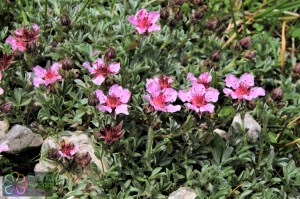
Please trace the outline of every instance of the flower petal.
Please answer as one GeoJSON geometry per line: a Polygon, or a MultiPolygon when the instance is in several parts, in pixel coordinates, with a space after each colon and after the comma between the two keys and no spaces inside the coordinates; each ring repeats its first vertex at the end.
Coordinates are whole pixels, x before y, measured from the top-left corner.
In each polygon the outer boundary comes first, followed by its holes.
{"type": "Polygon", "coordinates": [[[115,63],[111,63],[108,67],[108,71],[112,73],[113,74],[117,74],[119,72],[120,68],[120,63],[114,62],[115,63]]]}
{"type": "Polygon", "coordinates": [[[159,83],[156,81],[151,80],[153,79],[147,79],[146,82],[146,88],[147,92],[148,92],[154,97],[158,95],[161,91],[161,89],[159,83]]]}
{"type": "Polygon", "coordinates": [[[84,62],[83,65],[87,70],[88,68],[88,71],[92,74],[96,73],[95,72],[95,69],[91,67],[90,63],[88,62],[84,62]]]}
{"type": "Polygon", "coordinates": [[[57,62],[53,63],[53,65],[51,66],[51,70],[55,72],[57,72],[62,66],[62,64],[57,62]]]}
{"type": "Polygon", "coordinates": [[[208,88],[205,95],[205,100],[208,102],[216,102],[218,101],[219,91],[216,89],[212,88],[208,88]]]}
{"type": "Polygon", "coordinates": [[[131,15],[128,19],[128,21],[132,24],[137,26],[138,24],[138,22],[135,16],[133,15],[131,15]]]}
{"type": "Polygon", "coordinates": [[[0,94],[1,96],[4,92],[4,91],[0,86],[0,94]]]}
{"type": "Polygon", "coordinates": [[[197,78],[191,73],[189,73],[188,72],[187,77],[191,84],[192,83],[193,85],[193,83],[197,83],[197,78]]]}
{"type": "Polygon", "coordinates": [[[149,22],[153,24],[157,22],[159,18],[160,14],[159,12],[153,11],[151,12],[149,12],[148,17],[149,22]]]}
{"type": "Polygon", "coordinates": [[[181,107],[180,105],[175,105],[175,106],[171,104],[166,106],[166,111],[172,113],[179,111],[180,111],[181,107]]]}
{"type": "Polygon", "coordinates": [[[140,20],[141,20],[147,17],[148,15],[148,14],[147,10],[143,8],[144,9],[139,10],[136,15],[137,19],[140,20]]]}
{"type": "Polygon", "coordinates": [[[212,76],[207,72],[202,73],[199,77],[200,81],[200,82],[205,83],[210,83],[212,79],[212,76]]]}
{"type": "Polygon", "coordinates": [[[107,99],[107,98],[104,94],[102,90],[97,90],[94,92],[96,96],[100,103],[101,104],[102,104],[106,103],[107,99]]]}
{"type": "Polygon", "coordinates": [[[181,89],[178,93],[178,96],[181,101],[185,102],[187,102],[185,101],[190,102],[191,98],[191,96],[190,91],[182,90],[181,89]]]}
{"type": "Polygon", "coordinates": [[[38,77],[44,78],[47,71],[45,71],[47,70],[43,68],[37,65],[37,66],[33,68],[34,75],[38,77]]]}
{"type": "Polygon", "coordinates": [[[110,107],[102,105],[98,105],[97,107],[100,111],[105,112],[106,111],[110,113],[112,112],[112,109],[110,107]]]}
{"type": "Polygon", "coordinates": [[[244,85],[248,87],[254,86],[254,76],[252,74],[247,73],[243,74],[240,78],[239,83],[244,85]]]}
{"type": "Polygon", "coordinates": [[[161,29],[159,25],[155,24],[153,24],[148,28],[148,32],[159,31],[161,29]]]}
{"type": "Polygon", "coordinates": [[[214,111],[214,105],[212,104],[207,104],[201,107],[200,108],[200,112],[206,112],[213,113],[214,111]]]}
{"type": "Polygon", "coordinates": [[[121,113],[125,114],[126,115],[130,114],[128,112],[128,105],[123,104],[118,106],[117,106],[115,110],[116,114],[117,115],[121,113]]]}
{"type": "Polygon", "coordinates": [[[105,63],[101,58],[97,58],[95,61],[95,62],[92,63],[92,66],[94,69],[103,68],[105,67],[105,63]]]}
{"type": "Polygon", "coordinates": [[[165,98],[165,102],[174,102],[176,100],[177,96],[177,91],[171,88],[166,88],[163,92],[163,94],[165,98]]]}
{"type": "Polygon", "coordinates": [[[33,84],[35,87],[39,87],[39,85],[44,84],[45,84],[44,80],[42,78],[36,77],[32,79],[33,84]]]}
{"type": "Polygon", "coordinates": [[[190,103],[185,103],[186,108],[192,110],[193,110],[198,113],[199,112],[199,108],[198,108],[190,103]]]}
{"type": "Polygon", "coordinates": [[[257,98],[259,96],[265,96],[265,90],[263,88],[259,87],[255,87],[251,88],[249,95],[250,96],[252,96],[252,98],[257,98]]]}
{"type": "Polygon", "coordinates": [[[102,75],[98,75],[94,76],[94,78],[92,80],[93,83],[97,85],[101,85],[105,79],[102,75]]]}
{"type": "Polygon", "coordinates": [[[206,90],[204,85],[200,84],[193,84],[191,88],[190,89],[191,96],[199,95],[202,96],[205,94],[206,90]]]}
{"type": "Polygon", "coordinates": [[[146,29],[145,28],[141,28],[137,27],[138,28],[134,28],[140,33],[138,34],[142,34],[146,32],[146,29]]]}
{"type": "Polygon", "coordinates": [[[239,83],[239,79],[234,76],[235,75],[230,74],[228,75],[227,75],[225,80],[227,88],[228,87],[233,87],[231,88],[236,89],[238,87],[239,83]]]}

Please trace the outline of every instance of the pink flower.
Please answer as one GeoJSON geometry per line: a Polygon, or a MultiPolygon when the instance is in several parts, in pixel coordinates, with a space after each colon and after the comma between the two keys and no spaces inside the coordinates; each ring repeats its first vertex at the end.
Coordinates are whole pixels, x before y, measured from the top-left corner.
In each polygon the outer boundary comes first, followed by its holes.
{"type": "MultiPolygon", "coordinates": [[[[0,86],[0,94],[1,96],[4,92],[4,91],[0,86]]],[[[0,83],[2,79],[2,73],[0,71],[0,83]]]]}
{"type": "Polygon", "coordinates": [[[160,30],[160,26],[156,24],[154,24],[158,21],[160,14],[157,12],[149,12],[148,14],[147,10],[143,9],[142,9],[138,11],[138,13],[134,16],[135,15],[131,15],[128,19],[129,22],[136,26],[136,28],[135,28],[139,33],[140,34],[147,33],[160,30]]]}
{"type": "Polygon", "coordinates": [[[33,42],[35,43],[37,39],[39,32],[39,26],[35,24],[32,24],[32,27],[26,26],[22,28],[18,28],[13,34],[13,36],[9,37],[6,39],[6,43],[9,43],[12,47],[13,50],[25,51],[27,46],[31,43],[33,42]]]}
{"type": "Polygon", "coordinates": [[[58,151],[59,155],[61,155],[61,157],[69,159],[73,159],[73,155],[77,152],[79,151],[79,149],[78,145],[75,145],[71,143],[66,143],[66,142],[64,139],[63,142],[62,140],[60,144],[61,146],[61,150],[58,151]]]}
{"type": "Polygon", "coordinates": [[[146,86],[146,88],[150,87],[154,84],[155,87],[158,82],[159,85],[161,90],[168,88],[171,88],[172,82],[173,84],[173,79],[170,77],[163,75],[162,76],[156,77],[152,79],[147,79],[146,86]]]}
{"type": "Polygon", "coordinates": [[[210,85],[211,79],[212,81],[212,77],[208,72],[204,72],[206,73],[202,73],[197,79],[192,73],[188,73],[187,77],[192,84],[199,83],[197,84],[201,84],[205,86],[205,88],[208,88],[210,85]]]}
{"type": "Polygon", "coordinates": [[[196,111],[198,113],[206,112],[213,113],[214,109],[214,105],[208,102],[217,102],[218,98],[219,92],[218,90],[211,87],[210,87],[206,89],[204,85],[200,84],[193,84],[191,88],[190,89],[186,91],[181,89],[178,93],[179,98],[184,102],[189,102],[184,105],[189,109],[196,111]]]}
{"type": "Polygon", "coordinates": [[[2,152],[9,151],[8,145],[4,144],[1,144],[0,147],[0,154],[2,152]]]}
{"type": "Polygon", "coordinates": [[[128,103],[129,99],[130,99],[131,93],[128,89],[124,89],[120,86],[116,84],[110,87],[110,88],[107,96],[104,95],[103,91],[99,90],[95,90],[95,94],[98,99],[100,103],[97,107],[98,107],[99,110],[103,112],[108,111],[106,112],[112,113],[113,110],[115,110],[115,114],[117,115],[121,113],[128,115],[128,105],[125,103],[128,103]]]}
{"type": "Polygon", "coordinates": [[[227,88],[224,88],[223,91],[226,95],[226,96],[230,96],[232,99],[236,99],[239,101],[238,102],[244,99],[245,100],[251,101],[251,100],[256,98],[259,96],[265,96],[265,91],[263,88],[259,87],[253,87],[254,85],[254,76],[248,73],[244,73],[239,79],[235,77],[235,76],[231,74],[227,75],[225,80],[227,88]],[[234,90],[230,89],[229,88],[234,88],[232,89],[234,90]]]}
{"type": "Polygon", "coordinates": [[[61,65],[63,64],[55,62],[49,69],[45,69],[39,66],[34,67],[33,69],[35,77],[33,79],[33,85],[37,87],[39,87],[40,84],[44,84],[45,86],[49,86],[47,85],[52,84],[59,80],[63,79],[62,78],[59,74],[59,69],[63,66],[61,65]]]}
{"type": "Polygon", "coordinates": [[[146,89],[150,94],[151,95],[146,95],[144,96],[147,101],[152,105],[155,110],[165,112],[176,112],[180,110],[181,109],[180,105],[175,105],[169,104],[175,101],[177,97],[177,91],[172,88],[167,87],[167,88],[162,89],[162,88],[158,81],[156,81],[147,80],[146,89]]]}
{"type": "Polygon", "coordinates": [[[94,75],[92,82],[96,84],[97,85],[101,85],[105,79],[106,76],[110,75],[114,75],[118,73],[120,69],[120,63],[114,62],[115,63],[106,64],[102,59],[98,58],[97,58],[95,62],[92,64],[92,68],[89,62],[84,62],[83,66],[88,69],[89,72],[94,75]]]}

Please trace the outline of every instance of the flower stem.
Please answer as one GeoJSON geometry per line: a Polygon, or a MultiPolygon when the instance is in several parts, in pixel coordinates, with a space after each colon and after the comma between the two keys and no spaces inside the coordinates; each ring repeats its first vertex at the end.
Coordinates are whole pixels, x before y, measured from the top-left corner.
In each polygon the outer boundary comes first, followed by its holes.
{"type": "Polygon", "coordinates": [[[148,131],[148,135],[147,146],[145,154],[146,163],[148,168],[151,168],[151,155],[153,147],[154,136],[154,132],[152,128],[150,127],[148,131]]]}
{"type": "Polygon", "coordinates": [[[243,22],[243,32],[245,38],[247,34],[246,24],[246,21],[244,9],[244,0],[242,0],[242,8],[243,22]]]}
{"type": "Polygon", "coordinates": [[[49,0],[45,0],[44,11],[44,25],[43,23],[44,27],[44,31],[46,27],[46,25],[47,13],[48,1],[49,0]]]}
{"type": "Polygon", "coordinates": [[[86,0],[84,4],[77,15],[76,16],[74,20],[74,22],[78,19],[83,12],[86,7],[90,1],[91,0],[86,0]]]}
{"type": "Polygon", "coordinates": [[[21,0],[18,0],[17,5],[18,3],[19,9],[20,9],[24,24],[28,24],[28,20],[25,12],[21,3],[21,0]]]}
{"type": "Polygon", "coordinates": [[[238,36],[238,31],[236,21],[234,14],[233,6],[232,1],[233,0],[230,0],[230,5],[231,3],[230,7],[231,15],[232,15],[232,19],[234,24],[234,28],[237,36],[238,36]]]}

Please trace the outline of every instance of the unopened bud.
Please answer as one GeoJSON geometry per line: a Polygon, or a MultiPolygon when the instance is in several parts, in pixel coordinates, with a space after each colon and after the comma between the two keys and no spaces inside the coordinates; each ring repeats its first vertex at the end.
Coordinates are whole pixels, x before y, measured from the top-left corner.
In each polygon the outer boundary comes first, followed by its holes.
{"type": "Polygon", "coordinates": [[[272,90],[271,94],[271,98],[276,101],[280,101],[281,100],[283,96],[283,92],[281,88],[282,87],[278,87],[276,88],[273,90],[272,90]]]}
{"type": "Polygon", "coordinates": [[[299,74],[300,72],[300,63],[298,63],[294,66],[293,71],[294,74],[299,74]]]}
{"type": "Polygon", "coordinates": [[[12,54],[14,54],[14,58],[17,60],[22,60],[23,59],[24,53],[18,50],[17,50],[12,54]]]}
{"type": "Polygon", "coordinates": [[[216,51],[214,52],[210,55],[210,59],[214,62],[218,62],[220,60],[221,56],[220,51],[216,51]]]}
{"type": "Polygon", "coordinates": [[[58,42],[56,41],[52,41],[51,43],[51,47],[54,48],[56,48],[58,44],[58,42]]]}
{"type": "Polygon", "coordinates": [[[71,24],[71,19],[68,17],[70,16],[65,15],[61,16],[60,20],[61,24],[61,25],[66,26],[70,26],[71,24]]]}
{"type": "Polygon", "coordinates": [[[183,19],[183,15],[182,12],[178,11],[174,17],[175,20],[178,21],[182,20],[183,19]]]}
{"type": "Polygon", "coordinates": [[[177,23],[177,20],[176,19],[172,19],[169,23],[169,24],[171,27],[175,27],[177,23]]]}
{"type": "Polygon", "coordinates": [[[245,49],[249,49],[251,47],[252,43],[252,39],[249,35],[248,37],[246,37],[240,40],[239,43],[241,47],[245,49]]]}
{"type": "Polygon", "coordinates": [[[169,12],[167,8],[162,8],[160,12],[160,18],[163,20],[167,20],[169,16],[169,12]]]}
{"type": "Polygon", "coordinates": [[[71,58],[67,57],[62,61],[62,68],[65,70],[69,70],[73,69],[75,65],[73,60],[71,58]]]}
{"type": "Polygon", "coordinates": [[[217,30],[215,29],[217,28],[219,21],[216,19],[210,19],[210,21],[209,19],[205,25],[205,28],[211,31],[217,30]]]}
{"type": "Polygon", "coordinates": [[[1,102],[0,108],[0,112],[4,113],[8,113],[12,111],[13,107],[12,103],[10,102],[3,102],[2,104],[1,102]]]}
{"type": "Polygon", "coordinates": [[[76,154],[75,157],[75,162],[82,167],[85,167],[90,163],[91,159],[89,152],[87,152],[83,154],[76,154]]]}
{"type": "Polygon", "coordinates": [[[247,51],[245,54],[245,58],[249,59],[250,61],[256,54],[256,52],[254,51],[247,51]]]}
{"type": "Polygon", "coordinates": [[[92,106],[96,106],[98,103],[99,102],[95,94],[92,94],[88,96],[88,105],[92,106]]]}
{"type": "Polygon", "coordinates": [[[106,60],[111,60],[116,58],[116,51],[111,47],[109,47],[106,52],[104,56],[106,60]]]}
{"type": "Polygon", "coordinates": [[[184,2],[184,0],[173,0],[173,4],[176,6],[182,6],[184,2]]]}
{"type": "Polygon", "coordinates": [[[31,54],[36,52],[37,50],[37,46],[35,42],[32,42],[28,44],[26,50],[27,53],[31,54]]]}

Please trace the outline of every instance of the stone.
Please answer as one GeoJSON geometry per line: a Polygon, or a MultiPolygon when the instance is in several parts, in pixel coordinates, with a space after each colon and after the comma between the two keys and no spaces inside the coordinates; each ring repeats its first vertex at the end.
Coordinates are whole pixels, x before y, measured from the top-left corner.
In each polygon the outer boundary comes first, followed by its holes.
{"type": "MultiPolygon", "coordinates": [[[[258,138],[260,133],[261,133],[261,127],[255,119],[248,113],[245,114],[244,122],[244,126],[246,130],[248,136],[254,139],[256,139],[258,138]]],[[[241,115],[239,114],[237,114],[234,118],[232,123],[231,125],[231,129],[232,127],[234,132],[238,132],[241,131],[242,123],[241,115]]]]}
{"type": "Polygon", "coordinates": [[[3,144],[7,144],[9,149],[6,153],[15,154],[25,151],[28,149],[41,146],[43,142],[41,135],[33,133],[30,129],[24,126],[18,125],[14,125],[5,136],[0,143],[0,145],[3,144]]]}
{"type": "Polygon", "coordinates": [[[182,187],[177,190],[173,192],[169,195],[168,199],[195,199],[197,196],[196,192],[191,188],[187,187],[182,187]]]}
{"type": "Polygon", "coordinates": [[[4,138],[9,129],[9,125],[10,125],[8,120],[4,119],[5,120],[0,121],[0,140],[4,138]]]}
{"type": "MultiPolygon", "coordinates": [[[[91,163],[95,164],[101,172],[106,172],[109,168],[109,166],[106,158],[99,159],[95,156],[95,152],[93,147],[91,138],[86,134],[81,131],[73,132],[71,136],[65,136],[61,137],[61,140],[64,140],[69,143],[73,143],[74,145],[78,145],[79,149],[79,153],[89,153],[91,159],[91,163]]],[[[62,171],[63,167],[62,164],[54,160],[50,160],[47,156],[50,149],[60,149],[59,141],[52,137],[48,137],[44,142],[41,149],[41,157],[39,163],[35,165],[34,171],[37,173],[40,172],[50,172],[54,170],[62,171]]],[[[90,165],[86,166],[80,173],[68,173],[64,172],[63,176],[70,179],[72,175],[73,181],[79,181],[85,178],[90,174],[94,172],[90,165]]]]}
{"type": "Polygon", "coordinates": [[[226,140],[230,139],[229,138],[229,134],[225,131],[221,129],[215,129],[213,132],[219,135],[220,137],[225,139],[226,140]]]}

